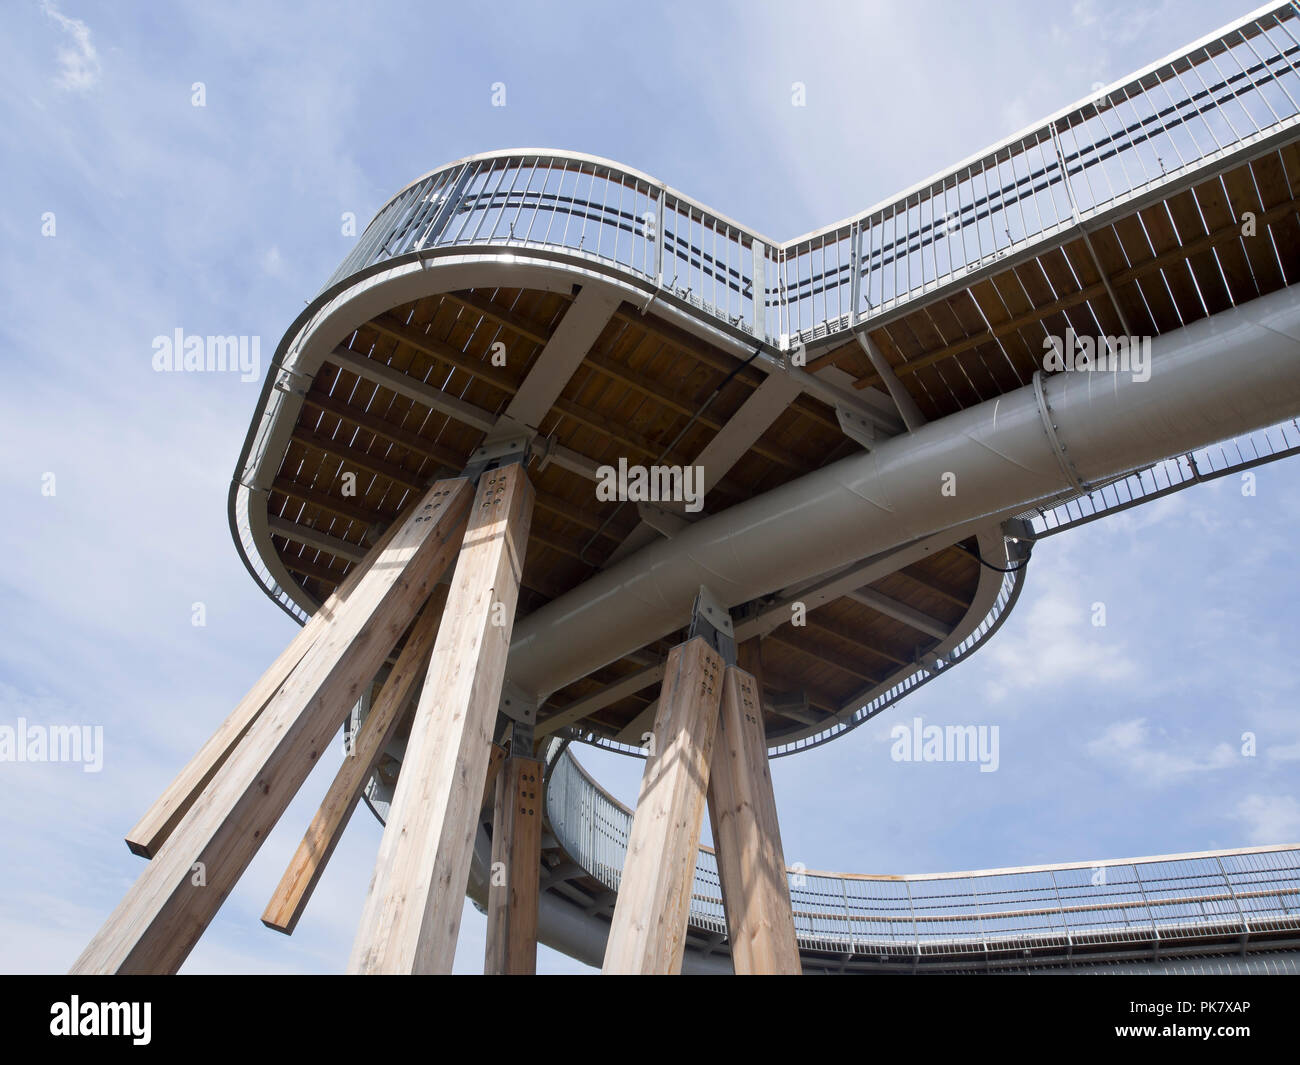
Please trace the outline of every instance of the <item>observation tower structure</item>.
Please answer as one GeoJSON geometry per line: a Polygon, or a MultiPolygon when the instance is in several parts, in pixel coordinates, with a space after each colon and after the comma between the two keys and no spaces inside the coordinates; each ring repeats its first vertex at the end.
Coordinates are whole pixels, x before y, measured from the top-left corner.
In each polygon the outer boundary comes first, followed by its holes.
{"type": "Polygon", "coordinates": [[[1291,2],[1266,7],[864,212],[791,241],[773,240],[645,174],[593,156],[533,149],[478,154],[432,170],[389,200],[277,347],[231,483],[230,528],[250,575],[303,629],[126,838],[148,866],[76,963],[75,972],[175,972],[342,726],[347,755],[262,919],[291,934],[355,806],[363,800],[386,825],[348,970],[358,973],[449,971],[466,891],[488,913],[487,971],[532,972],[538,939],[612,972],[954,970],[1092,965],[1294,969],[1300,930],[1300,849],[1290,846],[913,877],[791,872],[785,864],[768,762],[835,740],[962,662],[993,636],[1020,596],[1034,542],[1192,485],[1296,453],[1300,431],[1300,11],[1291,2]],[[574,744],[594,744],[646,760],[636,811],[617,805],[573,758],[574,744]],[[715,848],[698,846],[707,810],[715,848]]]}

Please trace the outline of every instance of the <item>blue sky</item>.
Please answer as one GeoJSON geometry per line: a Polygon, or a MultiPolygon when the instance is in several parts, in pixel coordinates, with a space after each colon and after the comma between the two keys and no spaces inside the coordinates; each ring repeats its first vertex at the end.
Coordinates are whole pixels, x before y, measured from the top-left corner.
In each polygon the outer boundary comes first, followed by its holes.
{"type": "MultiPolygon", "coordinates": [[[[12,4],[0,48],[4,101],[0,272],[9,310],[0,320],[0,440],[6,520],[0,524],[0,720],[103,725],[104,769],[0,762],[0,971],[65,971],[141,869],[121,837],[295,632],[242,569],[226,531],[226,490],[260,386],[228,375],[153,373],[151,339],[174,331],[261,336],[264,365],[283,331],[350,248],[339,218],[349,210],[363,223],[391,193],[434,166],[475,151],[541,145],[604,155],[646,171],[778,239],[793,236],[857,211],[1245,13],[1237,3],[675,3],[617,11],[610,4],[354,5],[183,5],[62,3],[12,4]],[[807,85],[807,107],[790,106],[793,81],[807,85]],[[506,84],[506,107],[490,106],[494,82],[506,84]],[[206,604],[207,626],[191,625],[193,603],[206,604]],[[192,106],[193,83],[203,82],[207,106],[192,106]],[[41,494],[44,474],[55,473],[56,495],[41,494]]],[[[1251,497],[1231,478],[1041,544],[1016,614],[973,660],[839,742],[775,764],[786,859],[813,868],[916,873],[1300,840],[1300,729],[1291,661],[1297,640],[1295,544],[1300,464],[1264,467],[1251,497]],[[928,723],[999,724],[1001,768],[891,762],[889,726],[920,714],[928,723]],[[1246,730],[1258,734],[1257,756],[1239,755],[1246,730]],[[1107,626],[1090,623],[1096,601],[1107,604],[1107,626]]],[[[364,811],[356,817],[294,937],[267,932],[257,919],[342,755],[335,750],[311,777],[186,965],[184,972],[339,972],[344,968],[381,830],[364,811]]],[[[634,800],[640,763],[601,752],[578,753],[626,801],[634,800]]],[[[484,920],[467,907],[456,968],[481,970],[484,920]]],[[[543,949],[542,971],[583,971],[585,967],[543,949]]]]}

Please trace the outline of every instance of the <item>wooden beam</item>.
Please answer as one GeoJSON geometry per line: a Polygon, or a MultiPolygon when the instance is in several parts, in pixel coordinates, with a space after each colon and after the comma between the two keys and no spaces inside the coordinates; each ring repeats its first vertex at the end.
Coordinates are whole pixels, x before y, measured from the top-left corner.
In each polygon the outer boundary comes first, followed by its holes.
{"type": "Polygon", "coordinates": [[[488,766],[493,727],[503,683],[532,508],[532,488],[521,465],[512,465],[482,474],[450,589],[442,623],[420,698],[348,968],[351,973],[430,973],[451,971],[488,766]]]}
{"type": "MultiPolygon", "coordinates": [[[[971,596],[963,597],[951,590],[935,583],[935,578],[914,572],[914,564],[894,571],[925,590],[939,596],[947,601],[964,609],[969,609],[971,596]]],[[[930,558],[939,557],[935,555],[930,558]]]]}
{"type": "MultiPolygon", "coordinates": [[[[724,374],[729,374],[739,366],[734,379],[756,388],[767,376],[763,371],[745,367],[742,360],[714,349],[692,334],[661,319],[643,315],[636,309],[624,304],[614,316],[658,337],[724,374]]],[[[825,413],[812,397],[800,396],[791,404],[792,408],[833,430],[839,432],[839,426],[834,417],[825,413]]]]}
{"type": "Polygon", "coordinates": [[[479,407],[378,360],[367,357],[340,345],[325,356],[328,361],[368,380],[475,429],[489,431],[495,423],[497,417],[493,412],[479,407]]]}
{"type": "MultiPolygon", "coordinates": [[[[131,852],[147,858],[153,857],[275,694],[317,639],[353,594],[362,579],[402,525],[400,518],[393,523],[359,565],[354,565],[347,576],[221,725],[126,836],[125,841],[131,852]]],[[[412,504],[402,519],[414,514],[418,504],[412,504]]]]}
{"type": "Polygon", "coordinates": [[[909,659],[897,655],[865,641],[855,636],[847,634],[828,625],[821,619],[809,616],[804,619],[807,627],[840,640],[851,645],[860,651],[888,661],[896,665],[905,665],[909,663],[909,659]]]}
{"type": "Polygon", "coordinates": [[[817,659],[820,665],[848,673],[857,679],[874,685],[880,682],[882,678],[877,678],[863,672],[859,669],[844,663],[841,659],[825,657],[822,652],[804,646],[791,637],[800,629],[813,628],[809,626],[785,626],[769,634],[767,638],[804,656],[817,659]]]}
{"type": "Polygon", "coordinates": [[[625,524],[612,524],[605,528],[603,520],[583,510],[581,505],[561,496],[553,495],[537,490],[536,495],[536,507],[573,522],[592,532],[597,532],[603,537],[616,543],[622,538],[619,534],[622,529],[631,528],[625,524]]]}
{"type": "Polygon", "coordinates": [[[671,650],[654,727],[655,746],[647,759],[602,968],[608,974],[664,974],[680,972],[681,968],[707,788],[722,691],[723,665],[721,657],[699,636],[671,650]]]}
{"type": "MultiPolygon", "coordinates": [[[[417,433],[368,411],[349,404],[336,396],[323,394],[312,390],[304,398],[303,402],[401,446],[423,458],[431,459],[440,464],[456,469],[463,468],[467,457],[457,450],[424,437],[417,433]]],[[[377,386],[372,382],[367,382],[373,390],[377,386]]]]}
{"type": "Polygon", "coordinates": [[[604,331],[619,301],[617,297],[594,285],[584,285],[575,300],[570,304],[542,350],[532,361],[523,380],[502,415],[503,426],[496,431],[507,436],[516,427],[537,427],[560,396],[596,341],[604,331]]]}
{"type": "Polygon", "coordinates": [[[544,763],[538,759],[511,755],[497,777],[492,847],[492,862],[488,892],[485,973],[491,975],[533,975],[536,970],[537,929],[540,875],[543,781],[544,763]]]}
{"type": "Polygon", "coordinates": [[[866,587],[846,594],[848,598],[881,614],[902,622],[912,628],[939,639],[947,638],[953,627],[870,588],[866,587]]]}
{"type": "Polygon", "coordinates": [[[319,508],[341,517],[360,522],[368,529],[377,519],[383,519],[388,517],[376,508],[364,506],[357,497],[347,498],[340,498],[312,486],[302,484],[284,476],[279,476],[272,482],[272,490],[296,500],[319,508]]]}
{"type": "Polygon", "coordinates": [[[562,728],[575,723],[607,706],[662,680],[665,675],[665,663],[657,663],[629,674],[605,685],[592,694],[580,698],[538,723],[536,727],[536,735],[539,739],[552,734],[562,728]]]}
{"type": "MultiPolygon", "coordinates": [[[[737,974],[798,974],[802,971],[768,758],[759,675],[733,666],[725,670],[717,739],[713,751],[708,781],[708,807],[734,969],[737,974]]],[[[760,669],[756,639],[741,646],[742,659],[760,669]]]]}
{"type": "Polygon", "coordinates": [[[331,589],[337,586],[343,575],[342,570],[336,570],[328,566],[308,561],[296,556],[281,556],[281,560],[289,571],[302,576],[315,578],[329,585],[331,589]]]}
{"type": "Polygon", "coordinates": [[[404,322],[389,311],[370,320],[366,325],[380,334],[404,344],[436,362],[445,363],[510,395],[514,394],[518,387],[512,376],[485,359],[471,355],[404,322]]]}
{"type": "Polygon", "coordinates": [[[357,701],[450,562],[466,521],[470,498],[470,482],[461,479],[436,483],[388,544],[244,737],[76,962],[73,974],[174,972],[181,965],[301,785],[348,709],[357,701]]]}
{"type": "Polygon", "coordinates": [[[484,790],[480,804],[480,811],[492,811],[495,806],[496,781],[507,755],[506,748],[494,742],[490,747],[488,768],[485,780],[484,790]]]}
{"type": "Polygon", "coordinates": [[[294,427],[291,435],[294,441],[339,459],[358,468],[386,478],[403,487],[417,491],[425,484],[426,478],[400,465],[372,455],[364,449],[352,446],[321,433],[309,430],[299,425],[294,427]]]}
{"type": "Polygon", "coordinates": [[[358,563],[364,559],[368,552],[364,546],[295,522],[272,515],[267,518],[267,527],[269,532],[294,542],[326,552],[334,557],[353,563],[358,563]]]}
{"type": "Polygon", "coordinates": [[[465,307],[497,322],[539,345],[545,345],[550,338],[550,334],[546,326],[538,324],[469,291],[455,293],[443,293],[442,299],[465,307]]]}
{"type": "Polygon", "coordinates": [[[289,935],[293,932],[363,792],[375,764],[396,731],[415,684],[424,675],[437,632],[446,588],[439,584],[412,627],[401,652],[352,743],[352,748],[345,758],[263,914],[262,921],[266,926],[289,935]]]}
{"type": "MultiPolygon", "coordinates": [[[[444,414],[467,426],[487,432],[495,427],[497,416],[492,411],[479,407],[377,360],[361,356],[347,348],[339,346],[326,355],[326,360],[374,383],[379,384],[426,407],[444,414]]],[[[558,444],[550,452],[550,463],[597,482],[600,463],[558,444]]]]}

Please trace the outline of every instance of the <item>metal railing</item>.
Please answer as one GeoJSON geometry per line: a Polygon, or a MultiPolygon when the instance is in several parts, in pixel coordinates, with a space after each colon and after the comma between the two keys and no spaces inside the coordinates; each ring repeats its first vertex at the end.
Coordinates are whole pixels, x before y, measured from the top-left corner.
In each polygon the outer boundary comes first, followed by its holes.
{"type": "MultiPolygon", "coordinates": [[[[787,870],[797,936],[802,951],[882,957],[989,956],[1038,951],[1070,952],[1122,947],[1147,948],[1164,942],[1232,939],[1239,943],[1300,932],[1300,844],[1166,856],[959,873],[883,876],[787,870]]],[[[566,749],[555,748],[546,791],[546,813],[557,841],[575,862],[613,892],[619,889],[633,812],[606,793],[566,749]]],[[[727,934],[714,852],[701,846],[696,867],[689,921],[700,932],[727,934]]]]}
{"type": "MultiPolygon", "coordinates": [[[[292,331],[295,343],[355,274],[389,261],[469,247],[508,255],[515,248],[533,248],[564,261],[598,263],[661,296],[690,304],[755,339],[787,348],[892,316],[914,300],[929,298],[1096,223],[1289,138],[1300,119],[1300,8],[1289,2],[1260,9],[1220,31],[859,215],[790,242],[775,242],[642,173],[593,156],[532,150],[477,155],[435,170],[402,190],[383,206],[292,331]]],[[[301,621],[306,613],[277,582],[259,558],[247,524],[249,478],[258,467],[278,395],[270,388],[263,420],[231,492],[231,525],[247,566],[276,602],[301,621]]],[[[271,375],[290,373],[296,349],[292,343],[271,375]]]]}
{"type": "Polygon", "coordinates": [[[1294,3],[1258,10],[1214,35],[1114,85],[856,217],[781,246],[779,256],[781,331],[795,342],[812,340],[894,313],[907,303],[969,280],[978,272],[1005,266],[1141,200],[1152,200],[1199,179],[1231,157],[1241,156],[1298,123],[1300,39],[1294,3]]]}
{"type": "Polygon", "coordinates": [[[1300,453],[1300,421],[1293,419],[1182,455],[1174,457],[1098,486],[1081,495],[1076,495],[1049,507],[1039,507],[1020,516],[1029,521],[1037,537],[1042,538],[1171,494],[1198,483],[1204,483],[1300,453]]]}
{"type": "Polygon", "coordinates": [[[640,172],[591,156],[535,150],[476,155],[432,172],[400,192],[381,209],[325,288],[369,266],[406,255],[467,246],[539,248],[597,261],[702,309],[757,338],[785,347],[831,335],[879,318],[984,270],[1062,239],[1135,203],[1184,186],[1285,134],[1300,122],[1300,16],[1293,2],[1262,10],[853,218],[788,242],[772,241],[640,172]]]}

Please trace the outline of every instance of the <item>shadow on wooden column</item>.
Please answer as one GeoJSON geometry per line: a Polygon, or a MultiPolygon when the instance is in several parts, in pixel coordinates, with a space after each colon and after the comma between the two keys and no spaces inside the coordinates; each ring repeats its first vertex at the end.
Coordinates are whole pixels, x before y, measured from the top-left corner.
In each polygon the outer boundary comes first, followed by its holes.
{"type": "Polygon", "coordinates": [[[538,902],[540,875],[544,762],[534,758],[512,754],[497,777],[487,911],[487,935],[484,973],[491,975],[530,975],[536,972],[538,902]]]}
{"type": "Polygon", "coordinates": [[[489,758],[493,726],[499,704],[533,502],[533,490],[521,465],[513,465],[486,472],[481,476],[410,735],[349,964],[352,973],[426,973],[451,971],[489,758]]]}
{"type": "Polygon", "coordinates": [[[603,964],[604,973],[680,973],[712,752],[722,692],[723,660],[701,636],[674,647],[669,654],[653,731],[654,747],[647,758],[603,964]]]}
{"type": "Polygon", "coordinates": [[[760,644],[756,638],[740,646],[738,658],[744,668],[727,667],[719,720],[708,782],[708,806],[734,970],[737,974],[800,974],[801,967],[763,724],[760,644]]]}
{"type": "Polygon", "coordinates": [[[461,542],[472,492],[468,480],[441,481],[430,488],[383,546],[373,549],[374,560],[332,616],[320,626],[315,640],[251,723],[244,738],[226,755],[131,889],[75,963],[73,973],[173,972],[181,965],[301,785],[345,715],[371,681],[421,605],[426,602],[461,542]]]}

